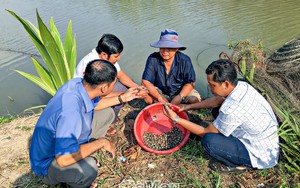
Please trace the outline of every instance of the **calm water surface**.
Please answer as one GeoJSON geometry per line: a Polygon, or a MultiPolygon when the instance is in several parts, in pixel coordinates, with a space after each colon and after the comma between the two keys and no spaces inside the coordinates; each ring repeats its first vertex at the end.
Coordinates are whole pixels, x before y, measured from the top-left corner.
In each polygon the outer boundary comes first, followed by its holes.
{"type": "Polygon", "coordinates": [[[76,35],[77,41],[77,61],[92,50],[96,45],[102,34],[107,33],[113,33],[121,39],[125,47],[120,62],[122,69],[132,77],[135,82],[140,83],[142,74],[147,56],[157,49],[150,48],[149,44],[158,40],[160,31],[169,28],[176,30],[179,34],[179,41],[188,47],[184,52],[191,57],[197,74],[196,88],[204,97],[208,95],[205,73],[206,66],[212,61],[218,58],[218,54],[222,51],[230,52],[227,47],[229,40],[250,39],[254,41],[263,40],[264,46],[273,51],[300,33],[300,1],[296,0],[282,1],[278,0],[266,1],[261,0],[257,1],[230,0],[224,1],[220,0],[216,1],[193,0],[177,1],[173,0],[155,1],[134,0],[130,1],[108,0],[89,1],[69,0],[60,1],[33,0],[29,1],[15,0],[2,0],[0,7],[0,90],[0,116],[14,115],[31,106],[46,104],[50,96],[38,87],[12,70],[16,69],[31,73],[35,73],[30,57],[38,54],[35,48],[21,24],[4,10],[8,9],[14,11],[23,18],[32,22],[37,26],[35,11],[38,10],[43,20],[47,23],[52,15],[62,36],[64,36],[69,19],[73,24],[73,31],[76,35]]]}

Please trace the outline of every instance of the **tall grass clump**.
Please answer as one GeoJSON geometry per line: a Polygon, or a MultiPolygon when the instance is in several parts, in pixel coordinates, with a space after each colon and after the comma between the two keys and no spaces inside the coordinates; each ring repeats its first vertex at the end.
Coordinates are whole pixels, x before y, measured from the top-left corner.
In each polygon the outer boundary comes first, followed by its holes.
{"type": "Polygon", "coordinates": [[[72,32],[72,22],[70,19],[68,26],[65,37],[64,43],[62,42],[61,37],[54,23],[53,16],[50,20],[49,25],[50,25],[49,30],[42,20],[37,10],[36,11],[37,16],[38,28],[28,21],[26,21],[10,10],[6,10],[21,23],[31,39],[39,53],[45,65],[44,65],[32,56],[31,58],[38,76],[24,72],[19,70],[14,70],[34,83],[53,96],[56,92],[58,88],[73,77],[74,72],[76,64],[76,42],[75,37],[72,32]]]}
{"type": "Polygon", "coordinates": [[[11,116],[9,117],[0,117],[0,124],[8,123],[14,120],[16,118],[11,116]]]}
{"type": "Polygon", "coordinates": [[[266,55],[264,51],[263,43],[260,39],[257,44],[255,44],[249,39],[245,39],[247,40],[242,40],[238,41],[235,45],[231,40],[228,44],[229,49],[232,49],[233,51],[231,58],[232,61],[235,62],[242,77],[253,86],[254,86],[254,79],[255,69],[257,66],[260,67],[264,66],[265,62],[264,58],[266,55]]]}
{"type": "Polygon", "coordinates": [[[286,110],[283,110],[277,109],[281,114],[284,118],[284,120],[279,129],[279,135],[282,139],[283,140],[280,144],[282,153],[284,157],[287,161],[284,166],[285,166],[288,171],[294,174],[300,172],[300,130],[299,125],[300,127],[300,119],[299,115],[290,113],[286,110]]]}

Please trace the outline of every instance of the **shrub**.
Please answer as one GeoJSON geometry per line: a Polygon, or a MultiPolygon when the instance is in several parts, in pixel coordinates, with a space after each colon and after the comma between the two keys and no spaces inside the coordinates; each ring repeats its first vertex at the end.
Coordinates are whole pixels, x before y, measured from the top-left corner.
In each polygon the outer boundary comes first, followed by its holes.
{"type": "Polygon", "coordinates": [[[23,76],[36,84],[51,95],[53,96],[59,87],[72,78],[73,76],[76,64],[76,42],[75,37],[72,32],[72,23],[70,19],[66,33],[64,44],[63,44],[59,33],[54,23],[54,19],[52,17],[50,20],[50,28],[49,30],[40,17],[38,11],[36,11],[38,24],[38,28],[34,26],[31,22],[23,20],[23,19],[13,12],[9,10],[7,10],[10,14],[20,21],[26,31],[34,44],[44,62],[45,66],[32,56],[31,58],[38,76],[27,73],[19,70],[14,70],[23,76]]]}

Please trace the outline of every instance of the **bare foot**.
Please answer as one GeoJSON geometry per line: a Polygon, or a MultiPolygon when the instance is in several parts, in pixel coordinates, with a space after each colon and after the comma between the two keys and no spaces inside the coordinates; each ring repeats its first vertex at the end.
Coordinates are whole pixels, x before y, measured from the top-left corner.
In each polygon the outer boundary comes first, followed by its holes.
{"type": "Polygon", "coordinates": [[[97,185],[96,179],[90,186],[90,188],[97,188],[98,184],[97,185]]]}

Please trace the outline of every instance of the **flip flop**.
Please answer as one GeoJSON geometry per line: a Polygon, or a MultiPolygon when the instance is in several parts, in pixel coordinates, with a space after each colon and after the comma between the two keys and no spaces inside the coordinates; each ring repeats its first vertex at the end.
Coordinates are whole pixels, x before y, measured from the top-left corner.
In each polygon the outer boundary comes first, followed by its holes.
{"type": "Polygon", "coordinates": [[[241,173],[246,172],[248,168],[244,166],[231,167],[214,160],[211,160],[209,164],[209,166],[212,170],[223,173],[233,173],[233,172],[237,173],[241,173]]]}
{"type": "Polygon", "coordinates": [[[107,131],[106,136],[112,136],[116,135],[117,132],[115,128],[111,126],[110,126],[108,130],[107,131]]]}
{"type": "Polygon", "coordinates": [[[100,168],[102,165],[99,159],[94,156],[92,156],[93,158],[96,162],[97,167],[100,168]]]}
{"type": "Polygon", "coordinates": [[[111,137],[117,135],[117,133],[122,127],[123,122],[121,121],[116,121],[115,123],[111,124],[108,130],[107,131],[106,135],[107,137],[111,137]],[[119,127],[118,129],[116,128],[119,127]]]}

